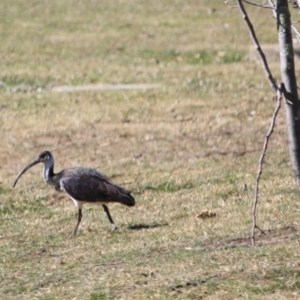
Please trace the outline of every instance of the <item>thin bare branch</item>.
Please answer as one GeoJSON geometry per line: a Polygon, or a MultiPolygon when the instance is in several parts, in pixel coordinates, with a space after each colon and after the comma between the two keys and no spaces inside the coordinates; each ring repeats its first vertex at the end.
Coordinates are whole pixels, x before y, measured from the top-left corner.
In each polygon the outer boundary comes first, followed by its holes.
{"type": "Polygon", "coordinates": [[[275,4],[273,0],[269,0],[268,3],[269,1],[270,6],[274,7],[272,8],[275,9],[276,8],[275,4]]]}
{"type": "Polygon", "coordinates": [[[243,0],[243,2],[244,2],[251,5],[256,6],[263,8],[269,9],[273,9],[273,7],[265,5],[252,2],[247,0],[243,0]]]}
{"type": "Polygon", "coordinates": [[[288,2],[290,2],[293,6],[295,9],[299,10],[300,8],[300,1],[298,0],[288,0],[288,2]]]}
{"type": "Polygon", "coordinates": [[[258,39],[257,39],[255,31],[246,11],[243,4],[243,0],[237,0],[242,16],[246,23],[250,33],[250,35],[253,41],[260,56],[263,66],[265,72],[268,80],[271,86],[276,93],[278,89],[276,82],[276,81],[272,75],[268,65],[267,60],[260,46],[258,39]]]}
{"type": "MultiPolygon", "coordinates": [[[[261,48],[254,29],[252,24],[243,5],[243,1],[248,3],[248,0],[237,0],[239,8],[249,30],[252,40],[256,47],[261,59],[264,71],[271,86],[276,93],[277,97],[276,105],[271,121],[270,127],[266,135],[261,155],[259,160],[257,177],[256,180],[255,192],[255,196],[252,209],[252,232],[251,237],[252,245],[255,246],[255,230],[257,229],[264,234],[266,233],[257,225],[257,220],[256,213],[259,195],[259,185],[262,172],[264,159],[267,151],[269,140],[274,130],[276,118],[280,109],[282,97],[287,94],[285,88],[284,84],[280,84],[280,86],[278,86],[276,81],[272,75],[270,70],[264,53],[261,48]]],[[[274,2],[271,0],[269,0],[270,8],[273,8],[273,13],[276,17],[276,12],[274,2]]]]}
{"type": "Polygon", "coordinates": [[[273,16],[276,20],[277,19],[276,6],[273,0],[270,0],[268,1],[270,5],[273,9],[273,16]]]}
{"type": "Polygon", "coordinates": [[[270,127],[265,137],[265,139],[261,155],[258,166],[258,171],[256,180],[255,193],[255,197],[252,210],[252,233],[251,237],[252,245],[255,246],[255,229],[259,229],[261,232],[265,234],[265,232],[257,226],[256,217],[256,210],[258,202],[259,192],[259,184],[262,172],[262,169],[264,160],[267,150],[269,140],[274,130],[274,129],[276,118],[280,109],[281,105],[282,96],[281,91],[280,93],[281,88],[278,88],[277,98],[276,105],[272,118],[271,122],[270,127]]]}
{"type": "Polygon", "coordinates": [[[291,25],[291,28],[292,30],[295,34],[298,41],[300,42],[300,34],[297,28],[293,25],[291,25]]]}

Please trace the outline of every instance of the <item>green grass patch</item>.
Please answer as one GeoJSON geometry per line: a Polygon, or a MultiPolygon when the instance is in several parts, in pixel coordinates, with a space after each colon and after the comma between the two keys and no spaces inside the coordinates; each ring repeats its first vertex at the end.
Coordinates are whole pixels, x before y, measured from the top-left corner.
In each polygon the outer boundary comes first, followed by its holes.
{"type": "Polygon", "coordinates": [[[196,65],[222,64],[240,63],[245,55],[245,51],[233,50],[221,51],[202,49],[192,52],[182,52],[178,50],[164,51],[158,51],[154,49],[145,49],[140,52],[141,57],[148,59],[152,59],[158,63],[168,63],[173,62],[185,64],[196,65]]]}
{"type": "Polygon", "coordinates": [[[168,192],[170,193],[185,189],[191,189],[196,187],[196,184],[192,182],[189,182],[181,184],[176,183],[174,180],[169,180],[171,181],[161,182],[156,186],[148,185],[146,185],[142,188],[145,190],[152,190],[159,193],[160,192],[168,192]]]}

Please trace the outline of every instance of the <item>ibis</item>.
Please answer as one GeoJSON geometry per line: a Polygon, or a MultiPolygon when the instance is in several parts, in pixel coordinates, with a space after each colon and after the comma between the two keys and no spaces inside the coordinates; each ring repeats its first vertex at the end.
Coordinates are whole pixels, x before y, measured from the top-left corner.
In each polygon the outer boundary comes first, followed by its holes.
{"type": "Polygon", "coordinates": [[[81,221],[83,204],[88,203],[101,204],[110,222],[112,232],[117,228],[112,218],[107,205],[110,203],[120,203],[129,206],[135,206],[135,200],[128,190],[114,183],[102,173],[92,168],[78,167],[73,167],[64,169],[58,173],[54,173],[54,158],[50,151],[43,151],[39,156],[26,166],[18,175],[14,183],[13,187],[15,187],[19,179],[25,172],[38,163],[44,163],[43,176],[46,183],[58,191],[64,191],[73,201],[78,210],[78,216],[76,225],[73,232],[73,236],[75,236],[81,221]]]}

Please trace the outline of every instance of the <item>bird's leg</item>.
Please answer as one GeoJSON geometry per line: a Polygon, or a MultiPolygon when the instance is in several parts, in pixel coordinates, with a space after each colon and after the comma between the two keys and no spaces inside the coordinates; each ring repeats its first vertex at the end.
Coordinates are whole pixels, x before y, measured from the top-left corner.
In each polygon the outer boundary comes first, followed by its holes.
{"type": "Polygon", "coordinates": [[[103,208],[106,213],[109,220],[111,224],[111,231],[117,230],[115,229],[117,228],[116,225],[114,223],[114,222],[111,216],[108,208],[107,205],[103,204],[102,203],[103,208]]]}
{"type": "Polygon", "coordinates": [[[77,232],[78,228],[82,218],[82,209],[78,209],[78,218],[77,223],[74,229],[72,237],[73,236],[75,236],[77,232]]]}

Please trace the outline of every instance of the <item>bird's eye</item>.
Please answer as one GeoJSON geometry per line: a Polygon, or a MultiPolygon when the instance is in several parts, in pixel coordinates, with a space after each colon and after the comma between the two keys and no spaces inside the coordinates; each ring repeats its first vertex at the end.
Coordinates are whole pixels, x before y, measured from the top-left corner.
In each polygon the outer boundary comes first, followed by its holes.
{"type": "Polygon", "coordinates": [[[44,161],[49,160],[49,156],[47,155],[43,156],[42,155],[41,160],[44,161]]]}

